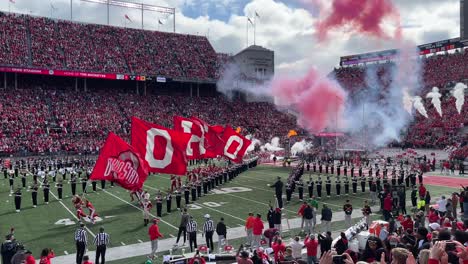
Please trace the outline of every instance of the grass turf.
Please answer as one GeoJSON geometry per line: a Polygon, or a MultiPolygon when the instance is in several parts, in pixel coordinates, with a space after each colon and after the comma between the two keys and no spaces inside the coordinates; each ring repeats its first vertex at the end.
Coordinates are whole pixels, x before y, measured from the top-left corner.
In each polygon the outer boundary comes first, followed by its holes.
{"type": "MultiPolygon", "coordinates": [[[[58,201],[54,196],[57,192],[55,187],[51,187],[50,203],[46,206],[43,202],[43,195],[41,189],[38,194],[38,208],[32,208],[31,192],[23,191],[21,213],[16,213],[14,209],[14,196],[9,196],[8,180],[0,179],[0,200],[5,201],[0,204],[0,234],[6,234],[11,226],[16,227],[16,238],[20,241],[37,256],[44,247],[53,248],[57,255],[71,254],[75,252],[73,235],[77,225],[64,226],[55,224],[58,220],[67,218],[76,222],[75,213],[71,201],[71,189],[69,184],[64,184],[64,201],[58,201]]],[[[274,200],[274,190],[268,187],[267,183],[274,183],[277,176],[281,176],[285,182],[291,168],[264,166],[259,166],[240,175],[232,181],[225,184],[219,188],[248,188],[241,192],[207,195],[196,201],[196,203],[188,206],[189,212],[198,222],[200,230],[204,214],[209,213],[215,221],[224,216],[227,227],[235,227],[243,224],[248,211],[260,213],[265,217],[268,209],[269,202],[274,200]]],[[[110,188],[110,183],[106,184],[106,190],[99,190],[95,193],[91,192],[91,185],[89,182],[87,198],[93,203],[99,215],[103,217],[103,221],[93,225],[88,222],[87,226],[91,232],[96,233],[102,225],[111,236],[111,246],[118,246],[139,243],[139,241],[148,241],[147,228],[143,226],[142,213],[135,203],[130,203],[129,192],[119,187],[110,188]]],[[[326,203],[335,211],[341,211],[345,200],[350,199],[356,208],[360,208],[365,200],[369,197],[369,193],[359,193],[355,195],[327,198],[323,199],[318,204],[326,203]]],[[[175,209],[175,198],[172,204],[173,212],[167,215],[165,201],[163,205],[163,215],[160,230],[167,237],[177,235],[176,227],[179,223],[179,214],[175,209]]],[[[170,185],[170,176],[157,174],[149,176],[144,188],[150,192],[153,200],[157,189],[166,190],[170,185]]],[[[294,196],[290,204],[285,205],[285,211],[286,217],[291,218],[297,217],[297,212],[301,202],[294,196]]],[[[443,194],[447,195],[455,190],[451,188],[427,186],[433,198],[438,197],[443,194]]],[[[21,183],[20,178],[15,178],[15,186],[21,183]]],[[[81,193],[81,184],[77,184],[77,193],[81,193]]],[[[28,186],[33,178],[28,178],[28,186]]],[[[154,206],[151,213],[156,214],[154,206]]],[[[304,197],[308,195],[306,187],[304,197]]],[[[334,192],[334,183],[331,190],[334,192]]],[[[308,179],[307,173],[304,180],[308,179]]]]}

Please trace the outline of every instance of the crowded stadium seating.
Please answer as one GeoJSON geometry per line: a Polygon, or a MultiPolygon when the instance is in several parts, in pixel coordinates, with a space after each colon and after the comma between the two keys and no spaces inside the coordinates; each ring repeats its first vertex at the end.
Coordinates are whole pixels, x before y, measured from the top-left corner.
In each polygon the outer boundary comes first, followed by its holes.
{"type": "Polygon", "coordinates": [[[217,58],[216,53],[206,37],[200,36],[149,31],[92,24],[83,24],[46,18],[4,13],[0,13],[0,29],[2,33],[0,37],[0,65],[42,68],[49,69],[62,69],[112,73],[127,73],[153,75],[161,75],[166,77],[205,80],[214,79],[216,74],[217,58]]]}
{"type": "Polygon", "coordinates": [[[76,93],[71,91],[39,89],[0,90],[0,154],[20,154],[70,152],[95,153],[103,143],[108,132],[112,131],[129,140],[130,126],[130,117],[134,116],[172,128],[172,116],[177,115],[188,116],[197,116],[213,124],[230,124],[234,127],[241,126],[245,134],[251,133],[264,142],[277,135],[287,135],[289,129],[296,128],[295,117],[280,112],[272,105],[268,103],[249,103],[238,101],[230,101],[222,97],[210,97],[192,98],[184,96],[162,96],[150,95],[143,97],[138,95],[103,92],[76,93]]]}

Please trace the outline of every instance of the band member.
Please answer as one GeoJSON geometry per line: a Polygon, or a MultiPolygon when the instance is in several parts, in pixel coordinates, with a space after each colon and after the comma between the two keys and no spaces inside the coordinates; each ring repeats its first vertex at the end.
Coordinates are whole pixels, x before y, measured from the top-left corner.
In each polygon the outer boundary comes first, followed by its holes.
{"type": "Polygon", "coordinates": [[[314,197],[313,196],[314,188],[314,182],[312,178],[311,178],[309,182],[307,182],[308,186],[309,199],[310,198],[314,197]]]}
{"type": "Polygon", "coordinates": [[[182,194],[180,188],[179,188],[175,190],[176,203],[177,209],[180,209],[181,208],[181,204],[182,194]]]}
{"type": "Polygon", "coordinates": [[[337,175],[340,176],[341,174],[341,166],[339,165],[338,164],[336,169],[337,171],[337,175]]]}
{"type": "Polygon", "coordinates": [[[361,179],[361,191],[364,192],[365,192],[366,181],[365,176],[362,176],[361,179]]]}
{"type": "Polygon", "coordinates": [[[185,203],[185,204],[189,204],[190,192],[190,187],[188,183],[187,186],[183,186],[184,193],[185,203]]]}
{"type": "Polygon", "coordinates": [[[347,177],[345,177],[344,182],[344,190],[346,195],[349,195],[349,178],[347,177]]]}
{"type": "Polygon", "coordinates": [[[341,182],[339,177],[337,177],[335,181],[336,188],[336,192],[337,196],[340,196],[341,192],[341,182]]]}
{"type": "Polygon", "coordinates": [[[48,204],[49,202],[49,197],[50,185],[47,179],[48,178],[45,178],[43,183],[42,185],[43,189],[44,199],[45,204],[48,204]]]}
{"type": "Polygon", "coordinates": [[[368,184],[369,190],[372,185],[374,181],[372,176],[370,177],[368,177],[368,184]]]}
{"type": "Polygon", "coordinates": [[[62,200],[63,186],[62,180],[59,180],[56,184],[57,191],[59,200],[62,200]]]}
{"type": "Polygon", "coordinates": [[[313,162],[313,172],[316,173],[316,171],[317,167],[316,162],[313,162]]]}
{"type": "Polygon", "coordinates": [[[319,176],[317,181],[316,182],[317,190],[317,194],[318,198],[321,198],[322,196],[322,181],[321,176],[319,176]]]}
{"type": "Polygon", "coordinates": [[[106,181],[105,180],[101,180],[101,189],[105,189],[105,187],[106,181]]]}
{"type": "Polygon", "coordinates": [[[363,173],[362,168],[360,165],[358,172],[359,173],[359,177],[362,177],[363,173]]]}
{"type": "Polygon", "coordinates": [[[296,182],[298,188],[299,198],[300,201],[303,201],[303,192],[304,184],[302,179],[303,178],[299,179],[300,180],[296,182]]]}
{"type": "Polygon", "coordinates": [[[165,198],[166,199],[167,213],[170,213],[171,211],[172,199],[172,195],[170,189],[169,191],[168,189],[167,194],[165,198]]]}
{"type": "Polygon", "coordinates": [[[14,182],[14,174],[11,170],[9,174],[9,180],[10,192],[11,194],[15,191],[13,190],[14,186],[13,188],[14,182]]]}
{"type": "Polygon", "coordinates": [[[14,199],[15,203],[15,206],[16,212],[20,212],[21,208],[21,204],[22,198],[21,188],[17,188],[17,189],[14,193],[15,201],[14,199]]]}
{"type": "Polygon", "coordinates": [[[191,194],[192,202],[195,202],[197,199],[197,187],[194,181],[191,185],[191,194]]]}
{"type": "Polygon", "coordinates": [[[33,208],[36,208],[37,206],[37,197],[38,187],[39,189],[37,181],[34,181],[32,186],[30,187],[31,191],[32,200],[33,208]]]}
{"type": "Polygon", "coordinates": [[[85,202],[85,206],[89,211],[88,219],[89,218],[94,225],[95,222],[95,217],[99,216],[98,215],[96,212],[95,208],[90,201],[86,199],[85,202]]]}
{"type": "Polygon", "coordinates": [[[329,165],[327,162],[325,165],[325,173],[328,174],[329,172],[329,165]]]}
{"type": "Polygon", "coordinates": [[[397,182],[396,175],[392,175],[391,182],[393,187],[394,186],[398,183],[397,182]]]}
{"type": "Polygon", "coordinates": [[[347,176],[348,168],[348,166],[344,166],[344,176],[347,176]]]}
{"type": "Polygon", "coordinates": [[[152,209],[152,204],[149,200],[145,199],[141,202],[141,205],[143,210],[144,226],[147,226],[149,222],[150,213],[151,207],[152,209]]]}
{"type": "Polygon", "coordinates": [[[21,179],[22,183],[22,188],[26,188],[26,172],[23,172],[22,175],[21,179]]]}
{"type": "Polygon", "coordinates": [[[202,178],[204,179],[202,181],[203,187],[203,192],[206,196],[208,192],[208,180],[206,176],[202,178]]]}
{"type": "Polygon", "coordinates": [[[91,180],[93,192],[96,192],[97,190],[97,183],[94,179],[92,182],[91,180]]]}
{"type": "Polygon", "coordinates": [[[201,198],[202,194],[202,182],[200,178],[196,183],[197,194],[198,198],[201,198]]]}
{"type": "Polygon", "coordinates": [[[82,193],[86,193],[87,180],[86,177],[82,177],[81,180],[82,189],[82,193]]]}
{"type": "Polygon", "coordinates": [[[352,165],[350,171],[350,176],[353,177],[354,177],[354,168],[355,170],[354,165],[352,165]]]}
{"type": "Polygon", "coordinates": [[[322,171],[322,164],[320,161],[318,167],[319,165],[319,172],[321,175],[322,171]]]}
{"type": "Polygon", "coordinates": [[[289,203],[291,199],[292,193],[293,192],[290,182],[289,184],[289,180],[286,184],[286,202],[289,203]]]}
{"type": "MultiPolygon", "coordinates": [[[[376,178],[375,184],[376,183],[377,190],[380,190],[381,188],[381,178],[380,177],[376,178]]],[[[384,177],[384,183],[386,181],[384,177]]]]}
{"type": "Polygon", "coordinates": [[[330,170],[332,175],[334,175],[334,165],[332,161],[330,170]]]}
{"type": "Polygon", "coordinates": [[[71,187],[71,191],[73,196],[77,195],[76,194],[76,183],[77,179],[75,174],[72,174],[71,177],[70,181],[71,187]]]}
{"type": "Polygon", "coordinates": [[[157,215],[158,217],[162,217],[162,197],[160,192],[157,193],[159,194],[157,194],[155,199],[156,205],[157,215]]]}
{"type": "Polygon", "coordinates": [[[177,189],[177,179],[176,177],[178,176],[172,175],[171,176],[171,187],[170,189],[172,193],[175,190],[173,189],[177,189]]]}
{"type": "Polygon", "coordinates": [[[325,184],[327,197],[329,198],[331,193],[331,180],[329,176],[327,176],[325,184]]]}

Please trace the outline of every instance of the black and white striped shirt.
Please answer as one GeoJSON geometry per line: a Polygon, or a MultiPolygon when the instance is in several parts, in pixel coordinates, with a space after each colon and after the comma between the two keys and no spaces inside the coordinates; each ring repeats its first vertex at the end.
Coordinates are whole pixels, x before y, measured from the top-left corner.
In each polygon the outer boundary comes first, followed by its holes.
{"type": "Polygon", "coordinates": [[[214,224],[212,220],[210,219],[206,221],[203,226],[203,232],[213,232],[214,230],[214,224]]]}
{"type": "Polygon", "coordinates": [[[106,233],[98,233],[95,238],[93,243],[97,246],[108,245],[110,242],[110,236],[106,233]]]}
{"type": "Polygon", "coordinates": [[[85,228],[80,228],[76,230],[75,235],[75,241],[78,242],[82,242],[87,243],[87,232],[83,229],[85,228]]]}
{"type": "Polygon", "coordinates": [[[186,226],[187,232],[196,232],[197,230],[197,224],[194,220],[190,220],[187,224],[186,226]]]}

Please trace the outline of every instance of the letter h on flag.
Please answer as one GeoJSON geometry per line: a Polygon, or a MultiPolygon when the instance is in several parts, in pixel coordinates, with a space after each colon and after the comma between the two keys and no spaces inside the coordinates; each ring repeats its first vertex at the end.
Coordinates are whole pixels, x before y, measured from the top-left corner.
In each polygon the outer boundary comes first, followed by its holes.
{"type": "Polygon", "coordinates": [[[128,144],[122,139],[113,133],[110,132],[102,149],[90,177],[91,180],[106,180],[115,182],[124,188],[133,191],[142,189],[143,184],[147,178],[148,174],[147,166],[144,161],[133,147],[128,144]]]}

